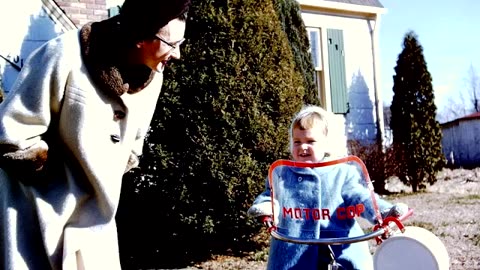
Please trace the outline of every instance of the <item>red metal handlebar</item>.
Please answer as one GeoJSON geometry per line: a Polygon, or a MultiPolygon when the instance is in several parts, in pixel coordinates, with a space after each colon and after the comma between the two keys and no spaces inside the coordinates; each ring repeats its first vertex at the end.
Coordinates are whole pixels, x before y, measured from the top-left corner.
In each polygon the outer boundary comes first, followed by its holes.
{"type": "Polygon", "coordinates": [[[401,222],[413,214],[413,209],[409,209],[405,214],[399,217],[388,217],[384,219],[382,224],[375,225],[372,232],[361,236],[353,237],[328,238],[312,239],[305,239],[294,237],[288,236],[280,233],[276,230],[276,226],[272,222],[272,218],[266,215],[262,220],[264,224],[268,224],[268,232],[276,239],[288,242],[300,244],[309,244],[313,245],[317,244],[330,245],[338,245],[347,244],[371,240],[375,237],[377,244],[380,244],[391,235],[391,233],[395,226],[399,228],[402,233],[405,231],[404,226],[401,222]]]}

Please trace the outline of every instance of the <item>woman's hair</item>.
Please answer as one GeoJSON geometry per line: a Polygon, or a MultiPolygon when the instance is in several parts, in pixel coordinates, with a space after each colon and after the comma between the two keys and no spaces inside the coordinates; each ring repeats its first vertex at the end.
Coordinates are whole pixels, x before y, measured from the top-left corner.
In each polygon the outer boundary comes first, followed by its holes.
{"type": "Polygon", "coordinates": [[[136,41],[152,39],[157,32],[171,21],[175,19],[186,21],[188,9],[191,3],[190,0],[171,0],[167,1],[149,0],[125,0],[120,9],[119,20],[120,26],[126,38],[136,41]]]}

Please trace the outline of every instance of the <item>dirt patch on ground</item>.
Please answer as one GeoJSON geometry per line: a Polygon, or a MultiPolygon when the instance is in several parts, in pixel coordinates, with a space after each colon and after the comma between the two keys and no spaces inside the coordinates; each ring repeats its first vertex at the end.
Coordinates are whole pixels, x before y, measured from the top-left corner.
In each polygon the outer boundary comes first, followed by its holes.
{"type": "MultiPolygon", "coordinates": [[[[390,202],[404,202],[414,209],[414,215],[406,221],[404,225],[418,226],[428,229],[440,238],[448,250],[450,260],[451,270],[476,270],[480,269],[480,178],[480,168],[472,170],[465,170],[461,169],[453,170],[446,169],[439,173],[437,182],[432,186],[428,186],[426,192],[411,194],[411,188],[405,186],[396,178],[388,179],[387,189],[392,192],[398,192],[398,194],[385,197],[390,202]]],[[[200,263],[187,269],[228,270],[238,269],[253,270],[266,268],[265,257],[265,250],[243,258],[224,256],[219,256],[212,260],[200,263]]],[[[375,249],[375,241],[370,242],[373,252],[375,249]]]]}
{"type": "MultiPolygon", "coordinates": [[[[414,215],[406,222],[406,226],[410,224],[428,229],[440,238],[447,248],[450,258],[451,270],[459,269],[468,270],[480,269],[480,220],[479,216],[480,196],[480,169],[470,170],[460,170],[445,170],[440,173],[437,182],[432,186],[427,187],[427,193],[411,194],[407,193],[403,196],[397,196],[391,199],[393,202],[404,202],[414,209],[414,215]]],[[[400,187],[402,183],[397,183],[395,186],[400,187]]]]}

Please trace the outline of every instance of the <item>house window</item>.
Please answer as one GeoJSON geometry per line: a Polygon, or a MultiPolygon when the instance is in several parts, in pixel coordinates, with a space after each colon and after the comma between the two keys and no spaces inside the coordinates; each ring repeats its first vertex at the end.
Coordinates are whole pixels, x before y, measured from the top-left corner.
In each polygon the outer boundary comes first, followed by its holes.
{"type": "Polygon", "coordinates": [[[326,98],[323,85],[324,85],[323,70],[322,52],[321,41],[321,33],[320,28],[314,28],[308,27],[307,29],[310,46],[309,51],[311,55],[315,71],[314,72],[314,79],[317,90],[318,96],[323,107],[326,103],[326,98]]]}
{"type": "Polygon", "coordinates": [[[108,8],[108,17],[110,18],[119,14],[120,10],[120,6],[117,5],[117,6],[112,7],[108,8]]]}
{"type": "Polygon", "coordinates": [[[316,70],[322,70],[321,48],[320,45],[321,44],[320,39],[320,29],[318,28],[307,28],[308,32],[309,39],[310,45],[310,51],[312,58],[313,63],[316,70]]]}

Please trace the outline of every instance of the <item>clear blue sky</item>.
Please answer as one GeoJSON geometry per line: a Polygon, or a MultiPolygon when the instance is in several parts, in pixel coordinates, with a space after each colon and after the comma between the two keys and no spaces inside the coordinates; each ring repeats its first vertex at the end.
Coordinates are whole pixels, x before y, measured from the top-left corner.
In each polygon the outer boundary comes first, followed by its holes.
{"type": "Polygon", "coordinates": [[[381,16],[379,35],[381,84],[380,85],[384,103],[390,104],[393,96],[392,92],[394,69],[398,56],[402,50],[403,37],[407,31],[412,30],[417,34],[419,41],[423,48],[428,70],[431,74],[437,108],[441,111],[449,96],[454,96],[465,87],[469,69],[471,65],[480,73],[480,0],[379,0],[388,11],[381,16]]]}

